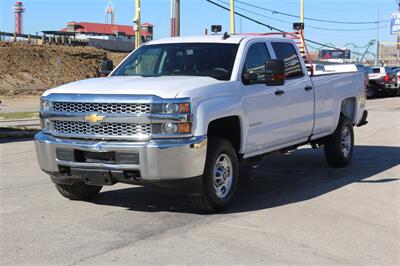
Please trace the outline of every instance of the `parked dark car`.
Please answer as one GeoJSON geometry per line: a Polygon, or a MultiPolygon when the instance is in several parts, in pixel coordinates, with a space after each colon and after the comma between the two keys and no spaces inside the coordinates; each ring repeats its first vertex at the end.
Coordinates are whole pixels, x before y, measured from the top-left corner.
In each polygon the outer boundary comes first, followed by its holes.
{"type": "Polygon", "coordinates": [[[393,71],[396,77],[397,81],[398,94],[400,93],[400,67],[396,68],[394,68],[393,71]]]}

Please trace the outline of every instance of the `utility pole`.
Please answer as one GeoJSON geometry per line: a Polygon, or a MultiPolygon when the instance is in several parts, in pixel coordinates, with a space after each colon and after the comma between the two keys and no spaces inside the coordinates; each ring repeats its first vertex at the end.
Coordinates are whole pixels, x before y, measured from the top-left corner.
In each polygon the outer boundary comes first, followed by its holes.
{"type": "Polygon", "coordinates": [[[176,29],[176,19],[175,10],[176,12],[175,4],[175,0],[171,0],[171,7],[170,24],[170,37],[175,37],[176,35],[175,31],[176,29]]]}
{"type": "Polygon", "coordinates": [[[180,0],[175,0],[175,14],[176,18],[175,25],[175,32],[176,36],[180,36],[180,0]]]}
{"type": "Polygon", "coordinates": [[[234,4],[234,0],[230,0],[230,28],[231,34],[235,34],[235,15],[234,4]]]}
{"type": "MultiPolygon", "coordinates": [[[[397,66],[399,66],[400,64],[400,35],[397,35],[396,51],[397,59],[397,66]]],[[[400,0],[397,0],[398,7],[398,11],[400,14],[400,0]]]]}
{"type": "Polygon", "coordinates": [[[300,22],[303,23],[304,23],[304,0],[300,0],[300,22]]]}
{"type": "Polygon", "coordinates": [[[171,0],[171,10],[170,29],[170,35],[171,37],[175,37],[180,36],[180,0],[171,0]]]}
{"type": "Polygon", "coordinates": [[[304,38],[304,0],[300,0],[300,22],[303,23],[303,26],[299,31],[302,37],[300,40],[301,44],[301,48],[300,50],[302,55],[304,56],[305,54],[305,45],[306,45],[304,41],[303,42],[304,38]]]}
{"type": "Polygon", "coordinates": [[[380,0],[378,0],[377,3],[378,4],[377,11],[377,19],[376,40],[376,50],[375,65],[378,66],[379,66],[379,61],[380,63],[379,56],[380,49],[379,44],[380,46],[379,39],[379,29],[380,11],[380,0]]]}
{"type": "Polygon", "coordinates": [[[141,26],[140,9],[140,0],[135,0],[135,16],[134,20],[135,34],[135,49],[137,49],[141,44],[141,26]]]}

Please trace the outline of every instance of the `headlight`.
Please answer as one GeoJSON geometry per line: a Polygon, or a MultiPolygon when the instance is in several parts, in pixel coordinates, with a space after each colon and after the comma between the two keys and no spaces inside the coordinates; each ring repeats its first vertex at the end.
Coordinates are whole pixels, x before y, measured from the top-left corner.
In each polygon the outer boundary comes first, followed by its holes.
{"type": "Polygon", "coordinates": [[[171,114],[176,113],[179,109],[179,108],[178,104],[172,103],[168,103],[164,105],[164,112],[168,114],[171,114]]]}
{"type": "Polygon", "coordinates": [[[40,110],[43,111],[49,111],[51,108],[51,102],[43,99],[40,99],[40,110]]]}
{"type": "Polygon", "coordinates": [[[190,103],[167,103],[163,105],[163,108],[162,112],[168,114],[185,113],[189,113],[190,111],[190,103]]]}

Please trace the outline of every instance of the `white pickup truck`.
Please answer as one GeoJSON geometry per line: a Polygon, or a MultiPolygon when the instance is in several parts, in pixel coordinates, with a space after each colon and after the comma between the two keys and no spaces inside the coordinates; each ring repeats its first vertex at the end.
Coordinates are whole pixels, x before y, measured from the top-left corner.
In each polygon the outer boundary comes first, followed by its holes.
{"type": "Polygon", "coordinates": [[[271,152],[292,150],[302,145],[310,144],[314,147],[324,146],[327,163],[334,168],[348,166],[352,158],[354,141],[353,126],[365,125],[367,116],[363,72],[331,73],[310,77],[298,49],[293,41],[285,38],[245,36],[211,36],[168,38],[149,42],[132,52],[108,77],[91,79],[68,84],[46,91],[41,98],[41,117],[42,131],[35,136],[37,156],[41,169],[49,175],[60,193],[67,198],[77,200],[88,199],[96,195],[104,185],[111,185],[117,182],[140,185],[145,185],[182,192],[191,196],[197,207],[208,212],[222,211],[232,200],[239,180],[238,163],[250,158],[257,158],[271,152]]]}

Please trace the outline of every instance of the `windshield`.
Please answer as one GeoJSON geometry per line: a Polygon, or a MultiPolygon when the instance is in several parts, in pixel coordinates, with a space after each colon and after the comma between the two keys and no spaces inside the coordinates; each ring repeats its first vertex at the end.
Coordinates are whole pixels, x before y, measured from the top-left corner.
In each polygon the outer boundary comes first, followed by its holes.
{"type": "Polygon", "coordinates": [[[205,76],[214,78],[220,80],[230,80],[231,75],[236,54],[238,48],[238,44],[202,43],[176,43],[172,44],[143,45],[136,51],[119,67],[114,71],[113,76],[139,76],[148,77],[171,76],[205,76]]]}

